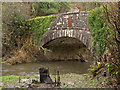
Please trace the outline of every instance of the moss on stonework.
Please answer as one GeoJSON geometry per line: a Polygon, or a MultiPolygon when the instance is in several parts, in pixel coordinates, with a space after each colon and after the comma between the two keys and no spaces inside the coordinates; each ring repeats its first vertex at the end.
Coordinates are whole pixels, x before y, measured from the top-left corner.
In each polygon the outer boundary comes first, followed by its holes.
{"type": "Polygon", "coordinates": [[[45,33],[46,29],[50,26],[49,25],[54,17],[57,17],[57,14],[56,16],[52,15],[48,16],[46,16],[38,17],[30,19],[26,22],[27,24],[26,29],[28,29],[29,30],[31,35],[32,35],[32,38],[34,41],[34,43],[35,41],[38,46],[40,44],[40,40],[41,36],[45,33]]]}

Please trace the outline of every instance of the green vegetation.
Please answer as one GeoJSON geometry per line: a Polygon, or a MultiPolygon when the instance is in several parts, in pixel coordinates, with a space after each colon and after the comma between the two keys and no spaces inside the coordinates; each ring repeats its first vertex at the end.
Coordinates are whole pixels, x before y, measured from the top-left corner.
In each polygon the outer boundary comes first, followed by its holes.
{"type": "Polygon", "coordinates": [[[30,35],[32,35],[32,39],[36,41],[33,41],[37,43],[35,44],[40,44],[40,39],[41,37],[44,33],[48,27],[51,21],[54,17],[57,17],[55,16],[51,16],[53,15],[49,16],[45,16],[33,18],[29,20],[26,22],[28,26],[25,27],[30,31],[30,35]]]}
{"type": "Polygon", "coordinates": [[[7,55],[7,51],[12,49],[16,47],[16,38],[20,35],[18,34],[22,31],[20,27],[23,26],[24,21],[30,18],[30,17],[26,12],[26,8],[24,4],[25,3],[19,3],[17,2],[5,3],[6,2],[2,3],[2,34],[3,32],[2,36],[3,34],[2,39],[2,44],[3,48],[2,46],[3,52],[3,57],[6,53],[7,55]]]}
{"type": "Polygon", "coordinates": [[[97,7],[100,7],[101,5],[101,3],[99,2],[85,2],[87,3],[83,3],[85,4],[84,7],[85,11],[89,11],[97,7]]]}
{"type": "MultiPolygon", "coordinates": [[[[45,32],[49,25],[51,21],[55,16],[45,16],[47,15],[62,12],[67,11],[69,8],[69,3],[67,2],[60,2],[62,3],[56,2],[19,2],[5,2],[3,3],[2,4],[2,34],[3,32],[2,41],[2,56],[4,61],[5,61],[9,60],[7,61],[11,64],[23,63],[24,62],[30,62],[28,61],[29,56],[33,56],[30,58],[34,61],[36,60],[34,56],[30,55],[31,51],[30,49],[36,53],[34,54],[36,54],[38,47],[36,46],[40,44],[40,41],[39,43],[36,41],[40,40],[42,34],[45,32]],[[35,17],[38,16],[42,16],[40,15],[45,15],[42,17],[35,17]],[[63,8],[63,11],[60,10],[63,8]],[[34,48],[35,50],[32,49],[34,48]],[[36,47],[37,49],[35,49],[36,47]],[[25,60],[26,58],[27,60],[25,60]],[[9,52],[10,51],[12,52],[9,52]],[[17,60],[19,61],[16,61],[17,60]]],[[[40,53],[38,53],[40,57],[40,53]]]]}
{"type": "Polygon", "coordinates": [[[97,7],[99,7],[103,4],[100,2],[81,2],[77,3],[79,2],[75,3],[74,1],[74,6],[76,7],[81,11],[89,11],[96,8],[97,7]]]}
{"type": "MultiPolygon", "coordinates": [[[[92,40],[93,55],[97,57],[96,62],[100,62],[102,66],[97,72],[100,72],[98,73],[106,76],[109,77],[109,82],[110,82],[112,86],[118,87],[118,86],[120,82],[120,62],[120,47],[120,40],[119,23],[118,16],[119,8],[118,10],[119,3],[117,2],[115,3],[107,3],[101,7],[90,11],[88,18],[88,22],[90,30],[91,36],[93,37],[92,40]]],[[[90,69],[93,71],[97,70],[94,68],[94,70],[90,69]]],[[[94,66],[92,67],[97,67],[98,66],[94,66]]]]}
{"type": "Polygon", "coordinates": [[[94,55],[97,56],[95,55],[99,56],[103,55],[104,52],[107,48],[107,43],[108,43],[106,39],[107,37],[107,39],[111,39],[110,34],[111,36],[111,33],[109,29],[104,20],[104,17],[102,13],[104,13],[104,11],[103,7],[99,7],[101,8],[97,8],[93,10],[92,10],[89,12],[88,21],[90,31],[92,38],[93,36],[92,41],[92,46],[94,55]]]}
{"type": "Polygon", "coordinates": [[[69,4],[71,3],[67,2],[34,2],[32,6],[33,6],[33,10],[32,11],[35,16],[43,15],[47,15],[61,12],[65,12],[69,9],[70,5],[69,4]],[[63,9],[65,10],[62,10],[63,9]]]}
{"type": "Polygon", "coordinates": [[[92,67],[88,70],[93,74],[91,75],[95,75],[97,71],[101,68],[101,65],[99,61],[97,66],[92,65],[94,66],[90,66],[92,67]]]}
{"type": "MultiPolygon", "coordinates": [[[[40,40],[41,35],[45,32],[49,25],[51,21],[55,16],[49,16],[37,17],[33,18],[34,14],[31,17],[30,13],[32,13],[30,5],[34,3],[16,3],[10,2],[12,3],[2,3],[2,16],[3,21],[2,26],[3,33],[2,42],[2,54],[3,60],[7,63],[11,64],[24,63],[33,61],[34,62],[38,58],[41,58],[39,57],[36,58],[36,53],[38,56],[42,56],[39,54],[43,54],[38,51],[39,50],[37,46],[37,45],[41,43],[36,41],[40,40]],[[32,48],[32,53],[31,51],[32,48]],[[9,52],[10,51],[12,52],[9,52]]],[[[43,12],[38,12],[41,13],[43,12]]],[[[52,6],[51,7],[52,9],[52,6]]]]}
{"type": "MultiPolygon", "coordinates": [[[[36,32],[37,33],[41,33],[43,34],[45,30],[48,26],[50,22],[54,16],[43,17],[39,18],[41,17],[36,17],[34,20],[34,18],[30,20],[28,20],[34,16],[34,13],[33,16],[29,15],[28,11],[29,12],[32,12],[30,7],[31,3],[20,3],[14,2],[16,3],[10,2],[12,3],[2,3],[2,27],[3,35],[2,39],[3,49],[3,57],[4,55],[8,49],[19,48],[22,46],[18,45],[18,44],[22,43],[21,44],[25,43],[26,38],[28,38],[30,36],[28,31],[33,32],[33,29],[35,29],[34,32],[37,29],[37,31],[40,30],[42,31],[36,32]],[[32,29],[28,27],[27,26],[26,28],[24,24],[27,22],[25,21],[29,22],[29,24],[33,26],[32,31],[30,31],[32,29]],[[38,27],[39,27],[41,28],[37,28],[38,27]],[[35,25],[36,23],[36,27],[35,25]],[[29,28],[29,30],[27,29],[29,28]]],[[[57,8],[54,6],[58,6],[59,8],[59,5],[56,5],[60,3],[51,3],[50,6],[50,8],[57,8]]],[[[47,3],[43,3],[43,8],[42,7],[43,11],[45,11],[44,8],[47,6],[44,6],[44,4],[46,4],[47,3]]],[[[42,13],[44,12],[37,11],[38,13],[42,13]]],[[[41,5],[42,3],[36,3],[41,5]]],[[[34,4],[33,2],[32,4],[34,4]]],[[[48,2],[47,4],[49,4],[48,2]]]]}
{"type": "Polygon", "coordinates": [[[15,55],[10,57],[12,58],[10,58],[6,61],[4,62],[7,63],[12,64],[12,65],[20,63],[33,62],[37,61],[43,53],[40,52],[38,48],[40,44],[40,41],[41,37],[44,33],[48,27],[51,21],[54,17],[55,17],[57,16],[52,16],[53,15],[49,16],[43,16],[30,19],[25,21],[21,27],[20,26],[21,32],[18,33],[18,36],[16,36],[16,44],[18,47],[16,48],[20,51],[16,51],[18,52],[14,54],[15,55]]]}
{"type": "MultiPolygon", "coordinates": [[[[26,77],[26,79],[31,78],[35,77],[33,78],[38,78],[39,76],[28,75],[24,76],[10,75],[12,76],[4,76],[0,77],[2,80],[1,79],[2,83],[2,86],[3,84],[2,88],[14,88],[18,86],[21,86],[20,82],[21,79],[25,79],[26,77]]],[[[25,84],[25,82],[22,83],[25,84]]],[[[23,87],[21,87],[21,88],[22,88],[23,87]]]]}
{"type": "Polygon", "coordinates": [[[2,76],[2,81],[5,82],[13,82],[11,81],[15,80],[19,78],[19,76],[12,75],[10,76],[2,76]]]}

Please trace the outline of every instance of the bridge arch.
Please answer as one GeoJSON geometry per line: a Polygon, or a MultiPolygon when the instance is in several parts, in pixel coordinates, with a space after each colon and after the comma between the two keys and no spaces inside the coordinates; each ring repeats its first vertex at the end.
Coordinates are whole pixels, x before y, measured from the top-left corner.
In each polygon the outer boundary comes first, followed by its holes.
{"type": "Polygon", "coordinates": [[[42,36],[39,43],[40,43],[40,47],[41,46],[44,48],[46,48],[45,51],[44,55],[46,55],[48,59],[63,60],[70,60],[81,59],[82,56],[83,56],[85,60],[92,58],[90,57],[91,47],[91,37],[88,26],[87,22],[87,18],[88,12],[84,11],[80,11],[82,12],[72,13],[62,14],[57,17],[53,18],[49,26],[46,30],[46,31],[42,36]],[[79,55],[83,55],[81,56],[79,55]],[[86,56],[87,55],[89,56],[86,56]]]}
{"type": "Polygon", "coordinates": [[[71,30],[67,29],[69,30],[54,30],[46,31],[43,35],[41,41],[41,46],[43,46],[48,43],[58,38],[64,37],[68,37],[75,38],[79,40],[81,42],[90,50],[91,46],[91,37],[89,32],[88,31],[80,30],[71,30]]]}

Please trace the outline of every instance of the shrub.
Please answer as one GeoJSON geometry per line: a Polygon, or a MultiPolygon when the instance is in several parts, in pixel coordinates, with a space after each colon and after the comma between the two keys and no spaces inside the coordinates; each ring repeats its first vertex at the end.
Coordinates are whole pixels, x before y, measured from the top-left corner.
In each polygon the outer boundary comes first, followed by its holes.
{"type": "Polygon", "coordinates": [[[103,14],[104,12],[103,7],[99,7],[101,8],[97,8],[95,9],[90,11],[88,17],[87,16],[90,31],[92,38],[92,47],[94,51],[93,52],[94,55],[101,56],[107,48],[107,43],[108,43],[106,39],[106,38],[111,40],[111,35],[110,37],[111,33],[107,25],[104,20],[104,15],[103,14]]]}
{"type": "Polygon", "coordinates": [[[21,31],[22,33],[21,27],[25,21],[26,20],[29,18],[29,14],[28,16],[26,12],[26,8],[24,4],[25,3],[11,2],[6,2],[8,3],[3,2],[2,5],[2,32],[3,34],[2,39],[3,49],[3,53],[5,50],[5,54],[7,50],[12,49],[16,46],[16,38],[21,31]]]}

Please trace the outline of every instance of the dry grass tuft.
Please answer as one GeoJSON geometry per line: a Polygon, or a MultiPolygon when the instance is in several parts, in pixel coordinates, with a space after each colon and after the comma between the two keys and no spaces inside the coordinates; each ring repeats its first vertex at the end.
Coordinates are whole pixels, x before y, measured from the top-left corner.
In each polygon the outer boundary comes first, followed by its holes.
{"type": "Polygon", "coordinates": [[[7,58],[9,59],[5,62],[12,65],[17,64],[25,63],[32,62],[36,62],[39,58],[40,54],[41,54],[37,46],[27,46],[29,47],[25,47],[21,49],[17,50],[13,52],[14,54],[9,57],[11,58],[7,58]]]}

